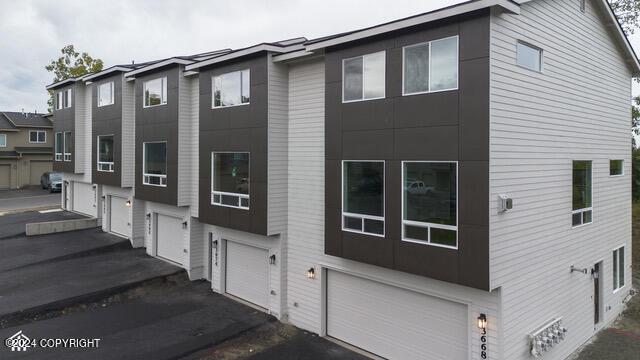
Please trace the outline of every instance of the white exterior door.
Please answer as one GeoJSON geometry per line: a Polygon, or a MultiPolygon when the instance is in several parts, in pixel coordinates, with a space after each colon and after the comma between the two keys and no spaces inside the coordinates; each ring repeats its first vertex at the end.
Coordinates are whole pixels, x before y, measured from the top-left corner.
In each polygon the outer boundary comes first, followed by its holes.
{"type": "Polygon", "coordinates": [[[327,270],[327,334],[333,337],[380,356],[390,359],[414,359],[451,360],[468,359],[468,335],[469,323],[466,305],[400,288],[336,271],[327,270]]]}
{"type": "Polygon", "coordinates": [[[227,241],[226,252],[226,292],[232,295],[264,308],[268,308],[269,292],[269,274],[268,251],[263,249],[234,242],[227,241]]]}
{"type": "Polygon", "coordinates": [[[89,184],[77,182],[73,182],[73,193],[72,197],[73,201],[73,211],[81,213],[90,216],[96,216],[94,207],[95,197],[92,184],[89,184]]]}
{"type": "Polygon", "coordinates": [[[112,232],[122,236],[129,237],[130,233],[129,218],[130,208],[126,206],[127,199],[119,197],[114,196],[110,196],[109,213],[109,220],[110,232],[112,232]]]}
{"type": "Polygon", "coordinates": [[[156,229],[156,254],[157,256],[181,265],[183,264],[184,246],[185,239],[182,224],[183,220],[180,218],[157,214],[156,229]]]}

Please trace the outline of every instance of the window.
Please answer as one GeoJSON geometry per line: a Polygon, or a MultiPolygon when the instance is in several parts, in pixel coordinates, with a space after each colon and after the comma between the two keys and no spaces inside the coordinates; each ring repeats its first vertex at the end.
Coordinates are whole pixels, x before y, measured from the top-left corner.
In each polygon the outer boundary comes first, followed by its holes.
{"type": "Polygon", "coordinates": [[[58,92],[56,95],[56,110],[59,110],[64,108],[68,108],[72,106],[72,89],[69,89],[58,92]]]}
{"type": "Polygon", "coordinates": [[[105,136],[98,136],[97,140],[98,144],[98,154],[97,171],[106,172],[114,172],[114,142],[113,135],[107,135],[105,136]]]}
{"type": "Polygon", "coordinates": [[[150,107],[155,106],[162,105],[167,103],[167,79],[168,78],[164,77],[144,82],[143,86],[144,96],[144,102],[143,107],[150,107]]]}
{"type": "Polygon", "coordinates": [[[385,97],[385,51],[362,56],[343,60],[343,102],[377,99],[385,97]]]}
{"type": "Polygon", "coordinates": [[[424,43],[408,46],[403,48],[403,95],[408,95],[439,91],[454,90],[458,88],[458,36],[455,36],[424,43]]]}
{"type": "Polygon", "coordinates": [[[37,131],[29,131],[29,142],[32,143],[46,143],[46,131],[41,131],[35,130],[37,131]]]}
{"type": "Polygon", "coordinates": [[[222,206],[238,208],[247,210],[249,209],[250,163],[248,152],[212,152],[212,204],[222,206]]]}
{"type": "Polygon", "coordinates": [[[239,71],[224,74],[213,77],[212,81],[213,91],[213,108],[242,105],[249,104],[250,100],[250,69],[239,71]]]}
{"type": "Polygon", "coordinates": [[[62,161],[63,157],[63,136],[62,132],[58,132],[56,133],[55,134],[55,161],[62,161]]]}
{"type": "Polygon", "coordinates": [[[167,142],[148,142],[143,144],[143,184],[148,185],[166,187],[167,183],[167,142]]]}
{"type": "Polygon", "coordinates": [[[63,92],[61,91],[56,94],[56,110],[59,110],[63,108],[63,92]]]}
{"type": "Polygon", "coordinates": [[[72,140],[71,136],[71,132],[64,132],[64,161],[71,161],[71,142],[72,140]]]}
{"type": "Polygon", "coordinates": [[[450,248],[457,248],[457,163],[451,162],[432,162],[404,161],[402,172],[403,193],[402,204],[403,220],[402,229],[402,240],[407,241],[421,243],[450,248]]]}
{"type": "Polygon", "coordinates": [[[624,251],[624,246],[613,251],[613,288],[614,292],[622,288],[625,284],[624,268],[625,266],[624,251]]]}
{"type": "Polygon", "coordinates": [[[98,102],[97,106],[99,107],[114,104],[114,82],[109,82],[98,85],[98,102]]]}
{"type": "Polygon", "coordinates": [[[592,222],[592,161],[573,161],[573,181],[572,222],[573,226],[577,226],[590,223],[592,222]]]}
{"type": "Polygon", "coordinates": [[[541,49],[520,41],[517,41],[517,65],[521,66],[528,69],[540,72],[541,70],[542,51],[541,49]]]}
{"type": "Polygon", "coordinates": [[[384,236],[385,232],[384,213],[384,183],[385,163],[382,161],[343,161],[342,178],[342,229],[346,231],[370,234],[380,236],[384,236]]]}
{"type": "Polygon", "coordinates": [[[0,147],[6,147],[7,145],[7,139],[6,134],[0,134],[0,147]]]}
{"type": "Polygon", "coordinates": [[[610,176],[618,176],[623,175],[623,160],[610,160],[610,176]]]}

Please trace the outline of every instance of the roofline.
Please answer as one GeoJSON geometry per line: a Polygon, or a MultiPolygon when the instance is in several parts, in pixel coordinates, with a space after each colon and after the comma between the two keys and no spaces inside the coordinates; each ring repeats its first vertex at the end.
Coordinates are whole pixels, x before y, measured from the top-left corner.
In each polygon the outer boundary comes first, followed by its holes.
{"type": "Polygon", "coordinates": [[[1,112],[2,116],[8,120],[14,127],[17,127],[15,123],[4,113],[6,112],[1,112]]]}
{"type": "Polygon", "coordinates": [[[118,71],[122,72],[126,72],[131,70],[131,68],[126,67],[117,65],[112,67],[105,70],[88,75],[82,78],[82,80],[86,82],[93,79],[118,71]]]}
{"type": "Polygon", "coordinates": [[[326,40],[310,41],[306,43],[305,48],[308,52],[319,50],[324,48],[358,40],[422,24],[431,22],[445,18],[463,14],[474,11],[495,6],[501,7],[507,11],[518,15],[520,11],[520,5],[509,0],[471,0],[466,2],[439,9],[433,11],[418,15],[359,30],[346,33],[342,36],[332,37],[326,40]]]}
{"type": "Polygon", "coordinates": [[[175,64],[185,65],[193,63],[193,61],[174,57],[168,59],[151,64],[125,73],[124,76],[129,78],[134,76],[140,74],[147,72],[166,66],[170,65],[175,64]]]}
{"type": "Polygon", "coordinates": [[[289,52],[295,50],[303,49],[303,44],[298,44],[285,46],[281,46],[265,43],[264,43],[233,51],[229,53],[194,63],[185,67],[185,71],[191,71],[217,63],[254,54],[263,51],[281,53],[289,52]]]}
{"type": "Polygon", "coordinates": [[[616,29],[614,32],[618,39],[622,44],[625,48],[630,56],[627,60],[628,64],[633,67],[632,76],[635,77],[640,77],[640,62],[637,56],[626,35],[623,30],[621,25],[607,0],[600,0],[599,2],[601,6],[605,8],[605,12],[608,14],[611,21],[610,25],[616,29]]]}
{"type": "Polygon", "coordinates": [[[85,77],[84,76],[82,77],[74,78],[70,78],[59,81],[46,86],[46,90],[51,90],[67,84],[68,83],[76,82],[81,80],[85,77]]]}

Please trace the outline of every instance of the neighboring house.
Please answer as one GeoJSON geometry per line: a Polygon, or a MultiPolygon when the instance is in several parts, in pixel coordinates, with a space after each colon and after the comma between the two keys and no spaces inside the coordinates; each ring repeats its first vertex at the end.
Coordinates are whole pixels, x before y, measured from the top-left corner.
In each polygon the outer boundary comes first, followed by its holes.
{"type": "Polygon", "coordinates": [[[44,114],[17,112],[0,112],[0,189],[17,189],[31,185],[40,185],[40,179],[43,173],[52,171],[53,136],[52,131],[53,125],[49,115],[44,114]]]}
{"type": "Polygon", "coordinates": [[[309,41],[301,38],[190,57],[176,57],[130,68],[114,69],[50,86],[64,104],[68,88],[77,108],[71,120],[62,108],[54,113],[57,133],[70,132],[68,146],[60,146],[60,165],[68,182],[63,197],[66,208],[110,220],[103,229],[129,237],[135,246],[145,246],[148,253],[184,267],[192,279],[208,278],[214,291],[230,295],[303,329],[327,336],[388,359],[564,359],[620,314],[631,287],[630,99],[632,77],[640,76],[640,64],[605,0],[519,1],[477,0],[373,27],[309,41]],[[121,220],[115,211],[123,206],[131,208],[121,220]]]}

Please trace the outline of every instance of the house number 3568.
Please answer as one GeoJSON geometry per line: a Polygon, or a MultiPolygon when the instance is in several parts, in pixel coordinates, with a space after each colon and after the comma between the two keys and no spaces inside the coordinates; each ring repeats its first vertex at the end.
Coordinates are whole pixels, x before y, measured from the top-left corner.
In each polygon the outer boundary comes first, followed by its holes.
{"type": "Polygon", "coordinates": [[[486,334],[487,336],[487,331],[486,329],[482,329],[481,338],[480,336],[481,344],[481,350],[480,355],[482,359],[487,359],[487,351],[486,353],[487,347],[487,339],[486,334]]]}

